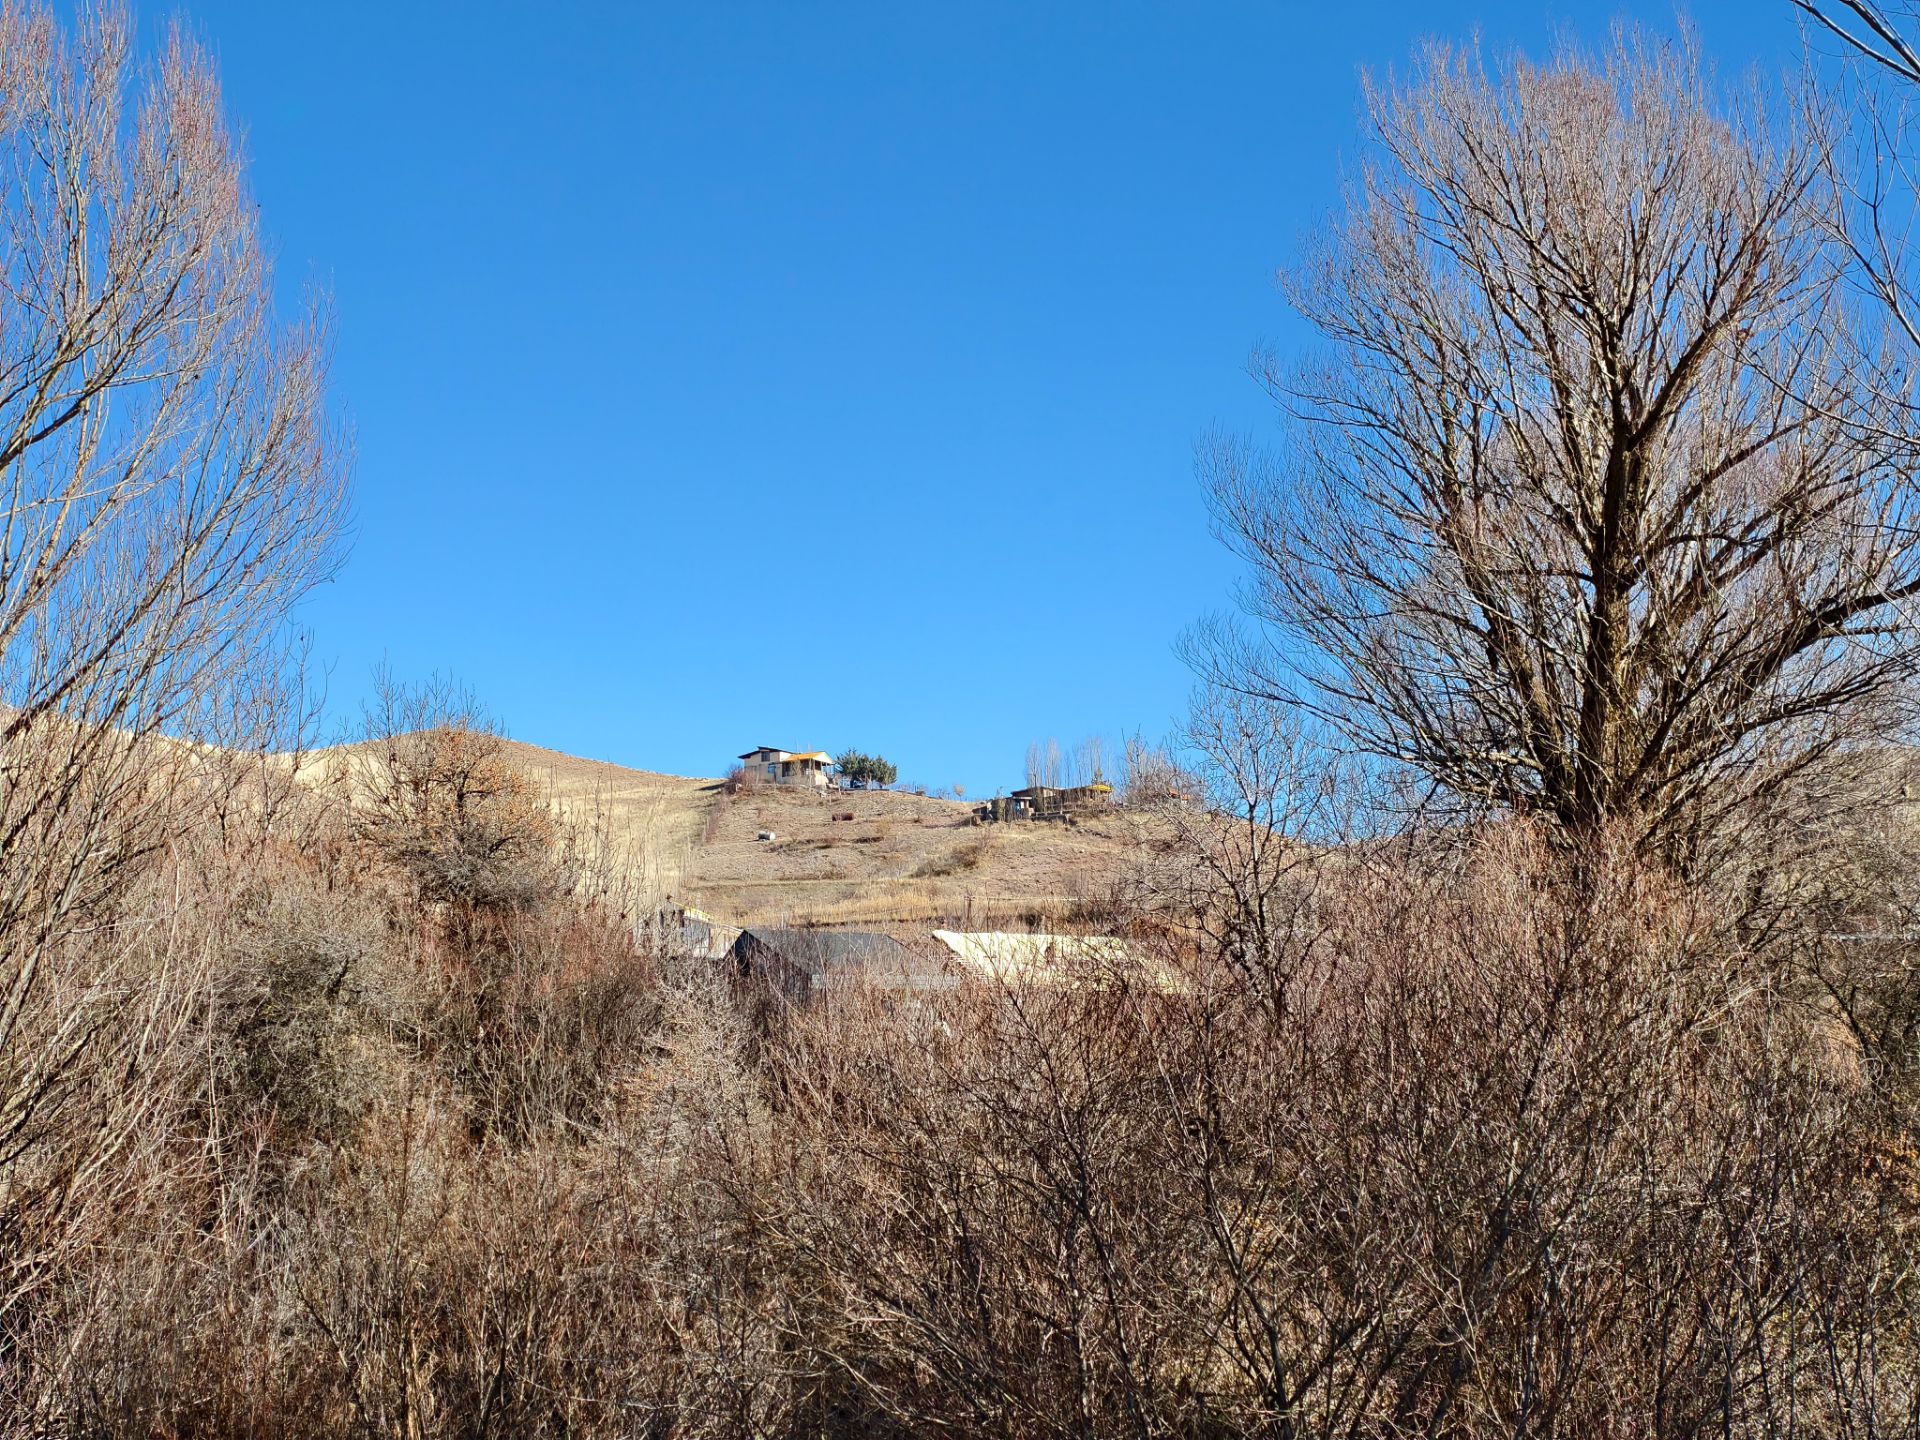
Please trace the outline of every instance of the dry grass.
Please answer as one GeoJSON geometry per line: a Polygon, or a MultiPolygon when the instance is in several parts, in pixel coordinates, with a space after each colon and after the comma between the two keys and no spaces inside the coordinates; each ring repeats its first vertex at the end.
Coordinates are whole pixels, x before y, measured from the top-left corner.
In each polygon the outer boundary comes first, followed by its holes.
{"type": "Polygon", "coordinates": [[[826,796],[791,791],[765,790],[724,800],[695,856],[687,889],[704,909],[735,924],[911,924],[931,920],[1019,921],[1027,915],[1055,921],[1077,913],[1088,895],[1111,888],[1139,869],[1149,848],[1139,823],[1120,814],[1069,827],[1057,824],[974,825],[970,804],[890,792],[856,792],[826,796]],[[769,830],[780,838],[769,844],[754,837],[769,830]],[[853,821],[835,821],[835,813],[854,815],[853,821]]]}
{"type": "MultiPolygon", "coordinates": [[[[581,857],[602,873],[617,874],[642,893],[678,897],[691,876],[695,861],[724,802],[717,780],[660,774],[577,757],[517,741],[500,741],[500,757],[547,799],[589,852],[581,857]]],[[[349,745],[315,752],[300,766],[299,777],[309,785],[350,791],[367,762],[363,746],[349,745]]]]}
{"type": "Polygon", "coordinates": [[[701,888],[697,893],[701,907],[737,925],[883,926],[941,922],[980,927],[1019,927],[1047,923],[1070,923],[1086,911],[1085,898],[1071,893],[997,894],[982,889],[975,879],[902,878],[887,880],[818,879],[731,883],[701,888]]]}
{"type": "MultiPolygon", "coordinates": [[[[596,851],[589,859],[643,893],[691,902],[726,924],[921,925],[930,922],[1011,926],[1071,923],[1099,898],[1139,873],[1153,847],[1143,821],[1117,813],[1069,826],[1051,823],[976,825],[970,804],[884,790],[825,794],[768,787],[727,795],[721,781],[640,771],[508,740],[503,756],[534,783],[596,851]],[[762,830],[779,836],[773,843],[755,839],[762,830]]],[[[311,784],[335,783],[357,763],[355,746],[318,752],[300,772],[311,784]]]]}
{"type": "MultiPolygon", "coordinates": [[[[930,921],[1021,924],[1062,922],[1085,910],[1087,897],[1106,892],[1140,870],[1151,847],[1139,821],[1117,813],[1070,827],[1058,824],[975,825],[970,804],[896,792],[814,793],[768,787],[727,796],[720,781],[642,771],[509,741],[502,752],[596,848],[601,868],[633,879],[647,893],[690,901],[726,924],[915,925],[930,921]],[[772,844],[754,838],[763,830],[780,836],[772,844]]],[[[334,783],[356,763],[354,746],[311,756],[300,773],[310,784],[334,783]]]]}

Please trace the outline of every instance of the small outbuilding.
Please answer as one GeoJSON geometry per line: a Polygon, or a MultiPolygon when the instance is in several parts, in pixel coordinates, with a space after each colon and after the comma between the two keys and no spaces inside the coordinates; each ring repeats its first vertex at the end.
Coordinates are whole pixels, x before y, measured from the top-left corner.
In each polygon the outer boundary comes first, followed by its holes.
{"type": "Polygon", "coordinates": [[[1035,816],[1041,817],[1089,811],[1111,804],[1112,786],[1100,781],[1089,785],[1063,787],[1035,786],[1013,791],[1009,798],[1025,802],[1035,816]]]}
{"type": "Polygon", "coordinates": [[[981,820],[999,821],[1064,819],[1097,811],[1112,804],[1113,788],[1103,781],[1088,785],[1068,787],[1034,786],[1014,791],[1008,796],[995,798],[976,808],[975,817],[981,820]]]}

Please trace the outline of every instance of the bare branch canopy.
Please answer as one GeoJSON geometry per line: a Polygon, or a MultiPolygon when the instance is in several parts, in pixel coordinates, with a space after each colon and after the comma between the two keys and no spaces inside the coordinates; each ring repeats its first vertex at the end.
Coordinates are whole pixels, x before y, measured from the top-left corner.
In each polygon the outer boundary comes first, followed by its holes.
{"type": "Polygon", "coordinates": [[[1832,235],[1827,136],[1817,114],[1778,124],[1755,97],[1724,92],[1686,46],[1620,32],[1598,57],[1565,48],[1545,65],[1430,47],[1407,76],[1368,87],[1370,157],[1314,256],[1286,279],[1289,296],[1325,344],[1313,360],[1263,370],[1289,424],[1276,450],[1220,441],[1203,462],[1220,528],[1253,567],[1248,607],[1276,644],[1232,656],[1234,684],[1308,702],[1365,751],[1407,764],[1460,797],[1545,813],[1576,829],[1627,817],[1647,836],[1688,837],[1847,743],[1913,668],[1905,605],[1920,589],[1912,480],[1916,447],[1880,403],[1899,388],[1880,358],[1877,316],[1861,314],[1832,235]]]}

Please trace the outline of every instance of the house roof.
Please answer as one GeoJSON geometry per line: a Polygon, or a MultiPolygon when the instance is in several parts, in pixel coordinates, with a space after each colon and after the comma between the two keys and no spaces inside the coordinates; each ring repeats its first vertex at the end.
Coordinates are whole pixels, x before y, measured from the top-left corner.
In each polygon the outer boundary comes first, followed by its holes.
{"type": "Polygon", "coordinates": [[[820,761],[831,765],[833,757],[826,752],[820,751],[811,752],[792,754],[788,756],[788,760],[799,761],[820,761]]]}
{"type": "Polygon", "coordinates": [[[734,960],[748,964],[766,953],[823,983],[830,976],[866,976],[880,984],[916,989],[954,984],[944,965],[925,959],[890,936],[873,932],[835,931],[792,928],[757,927],[743,930],[730,953],[734,960]]]}
{"type": "Polygon", "coordinates": [[[871,963],[876,960],[911,958],[911,952],[890,936],[873,932],[836,931],[778,927],[750,927],[741,932],[742,945],[752,941],[789,959],[838,965],[871,963]]]}
{"type": "Polygon", "coordinates": [[[779,747],[758,746],[753,749],[738,756],[739,759],[747,759],[759,754],[769,752],[785,756],[791,753],[779,747]]]}
{"type": "Polygon", "coordinates": [[[1074,982],[1100,983],[1124,973],[1161,991],[1177,992],[1185,987],[1178,974],[1120,938],[1008,932],[959,932],[936,930],[933,937],[950,951],[960,968],[975,977],[1012,985],[1059,985],[1074,982]]]}

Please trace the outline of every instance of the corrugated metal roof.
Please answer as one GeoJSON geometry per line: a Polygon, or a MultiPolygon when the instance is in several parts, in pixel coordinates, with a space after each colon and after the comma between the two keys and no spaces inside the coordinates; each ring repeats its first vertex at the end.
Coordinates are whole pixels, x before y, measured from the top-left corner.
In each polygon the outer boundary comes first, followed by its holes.
{"type": "Polygon", "coordinates": [[[850,981],[864,981],[884,989],[944,989],[959,983],[944,964],[923,958],[891,936],[880,933],[753,926],[740,932],[729,954],[747,973],[757,970],[783,972],[775,976],[803,995],[817,988],[850,981]]]}

